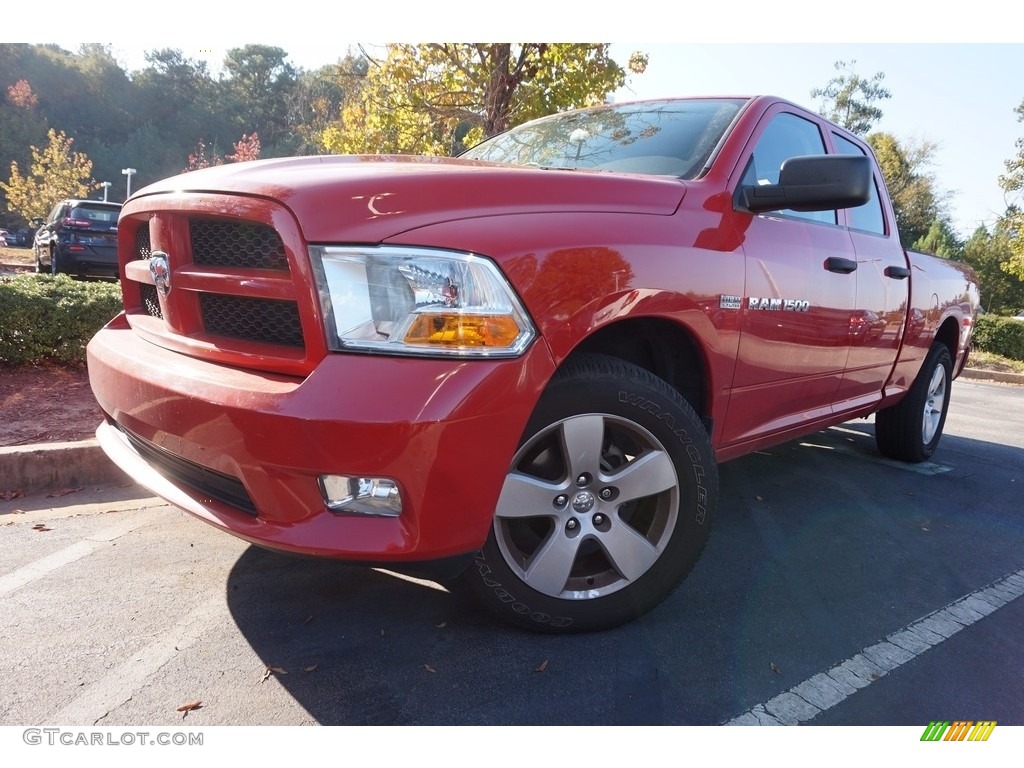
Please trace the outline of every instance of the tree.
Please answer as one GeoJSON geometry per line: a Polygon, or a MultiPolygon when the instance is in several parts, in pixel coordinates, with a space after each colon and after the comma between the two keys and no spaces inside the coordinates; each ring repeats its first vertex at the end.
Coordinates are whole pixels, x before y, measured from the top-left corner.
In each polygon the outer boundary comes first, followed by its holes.
{"type": "Polygon", "coordinates": [[[226,155],[226,159],[232,162],[242,162],[255,160],[259,158],[261,149],[261,144],[258,134],[254,132],[250,135],[243,134],[240,140],[232,145],[235,151],[234,154],[226,155]]]}
{"type": "MultiPolygon", "coordinates": [[[[999,177],[999,183],[1007,196],[1008,209],[1000,224],[1010,236],[1009,245],[1010,253],[1002,268],[1008,273],[1024,280],[1024,211],[1021,207],[1021,198],[1024,191],[1024,136],[1016,140],[1017,155],[1005,162],[1007,172],[999,177]]],[[[1024,99],[1016,109],[1019,121],[1024,122],[1024,99]]]]}
{"type": "Polygon", "coordinates": [[[224,164],[225,160],[229,162],[241,162],[259,159],[261,149],[260,140],[258,134],[254,133],[250,135],[243,134],[240,140],[233,144],[234,154],[229,154],[222,157],[217,154],[215,147],[208,148],[205,142],[201,138],[197,143],[195,149],[188,157],[188,165],[182,172],[187,172],[224,164]]]}
{"type": "Polygon", "coordinates": [[[948,218],[937,218],[932,221],[926,234],[911,245],[914,250],[932,254],[942,258],[959,260],[962,255],[963,248],[948,218]]]}
{"type": "Polygon", "coordinates": [[[1010,272],[1006,267],[1013,255],[1012,246],[1012,236],[1002,221],[997,223],[992,232],[983,226],[979,227],[965,244],[963,250],[963,260],[973,268],[977,274],[982,304],[989,313],[1012,313],[1024,308],[1024,279],[1010,272]]]}
{"type": "Polygon", "coordinates": [[[811,90],[811,97],[821,99],[819,110],[823,116],[858,135],[865,135],[882,116],[882,110],[874,104],[878,101],[891,98],[891,92],[881,85],[885,76],[883,72],[878,72],[870,78],[864,78],[855,72],[856,59],[849,61],[836,61],[833,66],[839,74],[832,78],[825,87],[811,90]]]}
{"type": "MultiPolygon", "coordinates": [[[[322,143],[328,151],[348,153],[379,153],[450,154],[519,123],[557,111],[596,104],[626,82],[627,70],[610,58],[607,44],[481,43],[391,44],[381,60],[367,55],[368,69],[356,93],[346,100],[339,121],[323,130],[322,143]]],[[[636,53],[629,61],[630,71],[640,74],[647,65],[647,56],[636,53]]]]}
{"type": "Polygon", "coordinates": [[[0,161],[9,166],[12,162],[19,163],[23,166],[31,162],[29,147],[33,144],[39,144],[46,135],[46,123],[38,108],[38,99],[27,79],[21,78],[6,88],[5,98],[0,98],[0,161]]]}
{"type": "Polygon", "coordinates": [[[0,181],[0,186],[6,194],[9,209],[27,220],[37,217],[45,217],[57,202],[65,198],[84,198],[96,185],[92,181],[92,163],[85,154],[71,150],[74,139],[50,129],[48,133],[49,145],[40,151],[36,146],[31,147],[32,160],[31,175],[22,177],[17,163],[12,161],[10,180],[6,183],[0,181]]]}
{"type": "Polygon", "coordinates": [[[239,114],[241,130],[248,132],[258,132],[267,145],[273,145],[286,140],[289,127],[288,114],[288,104],[291,93],[297,85],[298,74],[294,66],[287,61],[287,52],[282,48],[265,45],[251,44],[229,50],[224,61],[224,67],[228,77],[224,84],[239,114]]]}
{"type": "Polygon", "coordinates": [[[903,244],[913,244],[926,237],[934,220],[949,221],[945,209],[945,195],[937,190],[935,180],[929,171],[937,145],[928,141],[915,141],[901,142],[890,133],[876,132],[867,136],[866,140],[872,147],[884,178],[895,210],[897,227],[903,244]]]}

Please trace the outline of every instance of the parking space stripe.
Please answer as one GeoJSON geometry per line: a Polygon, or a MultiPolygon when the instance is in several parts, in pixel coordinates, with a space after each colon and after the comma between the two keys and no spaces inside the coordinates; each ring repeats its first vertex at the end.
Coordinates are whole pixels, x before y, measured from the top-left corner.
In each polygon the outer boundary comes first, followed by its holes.
{"type": "Polygon", "coordinates": [[[164,507],[156,510],[134,514],[124,520],[90,535],[75,543],[42,558],[36,560],[8,574],[0,576],[0,596],[14,591],[92,553],[92,552],[130,532],[150,523],[166,512],[168,508],[164,507]]]}
{"type": "Polygon", "coordinates": [[[1024,595],[1024,568],[1006,576],[981,589],[967,595],[895,632],[882,641],[823,672],[815,675],[796,686],[728,721],[723,725],[797,725],[811,720],[821,713],[835,706],[890,672],[952,637],[961,630],[1024,595]]]}
{"type": "Polygon", "coordinates": [[[112,711],[131,699],[145,684],[149,678],[184,649],[188,649],[205,633],[227,620],[228,611],[222,593],[201,603],[175,625],[162,632],[159,639],[131,655],[131,657],[113,669],[103,678],[90,685],[69,703],[47,719],[51,723],[96,725],[112,711]]]}

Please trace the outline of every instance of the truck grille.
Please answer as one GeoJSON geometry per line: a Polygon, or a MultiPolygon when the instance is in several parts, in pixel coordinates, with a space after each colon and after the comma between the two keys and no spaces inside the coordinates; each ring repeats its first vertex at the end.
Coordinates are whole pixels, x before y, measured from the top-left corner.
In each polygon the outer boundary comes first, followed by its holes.
{"type": "Polygon", "coordinates": [[[298,347],[303,347],[303,338],[297,305],[293,302],[206,293],[201,293],[199,297],[203,323],[207,332],[239,339],[298,347]]]}
{"type": "Polygon", "coordinates": [[[185,193],[136,200],[125,209],[119,222],[119,244],[126,314],[130,325],[151,342],[184,354],[221,363],[287,375],[307,376],[327,351],[323,335],[314,331],[322,326],[305,262],[294,261],[307,258],[307,246],[289,210],[265,200],[225,194],[185,193]],[[167,271],[151,269],[155,252],[166,258],[167,271]],[[158,276],[162,282],[162,292],[156,285],[158,276]]]}
{"type": "Polygon", "coordinates": [[[152,251],[149,228],[148,224],[143,224],[136,229],[135,245],[136,259],[149,260],[152,256],[152,251]]]}
{"type": "Polygon", "coordinates": [[[224,267],[256,268],[289,271],[288,263],[281,237],[270,227],[253,223],[191,218],[189,222],[193,262],[200,265],[224,267]]]}
{"type": "Polygon", "coordinates": [[[143,306],[148,314],[153,317],[162,318],[163,316],[155,286],[147,284],[139,284],[141,300],[143,306]]]}

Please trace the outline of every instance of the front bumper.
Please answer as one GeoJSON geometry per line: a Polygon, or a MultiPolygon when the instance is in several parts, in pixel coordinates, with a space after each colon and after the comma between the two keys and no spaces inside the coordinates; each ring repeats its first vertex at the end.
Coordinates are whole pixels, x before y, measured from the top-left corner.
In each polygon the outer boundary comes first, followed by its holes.
{"type": "Polygon", "coordinates": [[[310,376],[302,378],[234,368],[178,354],[139,338],[120,315],[91,340],[87,352],[92,389],[109,420],[96,433],[107,455],[140,484],[205,521],[256,544],[278,550],[364,562],[398,563],[436,560],[472,552],[484,543],[504,478],[529,415],[554,368],[545,346],[535,342],[521,358],[504,361],[434,360],[350,354],[328,354],[310,376]],[[340,515],[327,510],[316,480],[322,474],[389,477],[398,481],[403,501],[402,514],[394,518],[340,515]]]}

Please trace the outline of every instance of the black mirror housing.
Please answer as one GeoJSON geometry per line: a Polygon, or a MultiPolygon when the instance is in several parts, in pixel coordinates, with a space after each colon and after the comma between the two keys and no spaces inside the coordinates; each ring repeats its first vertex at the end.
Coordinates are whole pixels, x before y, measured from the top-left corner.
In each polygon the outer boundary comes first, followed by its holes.
{"type": "Polygon", "coordinates": [[[740,209],[755,213],[778,210],[817,211],[855,207],[866,204],[871,198],[872,174],[870,161],[866,156],[844,155],[815,155],[788,158],[781,166],[778,185],[749,185],[739,188],[738,201],[740,209]]]}

